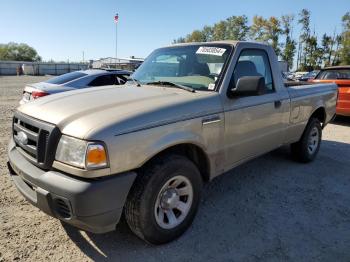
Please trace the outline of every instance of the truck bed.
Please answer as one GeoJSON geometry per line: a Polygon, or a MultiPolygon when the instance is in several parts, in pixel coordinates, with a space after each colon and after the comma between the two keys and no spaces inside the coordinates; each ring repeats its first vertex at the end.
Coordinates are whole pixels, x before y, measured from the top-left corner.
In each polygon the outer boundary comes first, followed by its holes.
{"type": "Polygon", "coordinates": [[[290,98],[290,113],[291,111],[290,120],[291,125],[299,131],[294,132],[296,133],[301,132],[309,119],[310,115],[314,113],[313,110],[316,108],[324,108],[324,112],[322,112],[324,119],[324,125],[328,123],[334,117],[335,113],[335,107],[337,99],[337,85],[332,83],[328,84],[309,84],[303,85],[298,85],[290,86],[287,88],[290,98]]]}

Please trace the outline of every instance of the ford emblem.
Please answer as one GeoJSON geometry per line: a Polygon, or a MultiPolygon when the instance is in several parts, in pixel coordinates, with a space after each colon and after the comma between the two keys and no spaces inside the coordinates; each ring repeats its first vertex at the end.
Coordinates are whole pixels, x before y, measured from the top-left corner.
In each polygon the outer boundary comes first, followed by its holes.
{"type": "Polygon", "coordinates": [[[28,142],[28,138],[26,134],[22,131],[20,131],[19,133],[18,131],[17,138],[18,140],[21,144],[26,145],[28,142]]]}

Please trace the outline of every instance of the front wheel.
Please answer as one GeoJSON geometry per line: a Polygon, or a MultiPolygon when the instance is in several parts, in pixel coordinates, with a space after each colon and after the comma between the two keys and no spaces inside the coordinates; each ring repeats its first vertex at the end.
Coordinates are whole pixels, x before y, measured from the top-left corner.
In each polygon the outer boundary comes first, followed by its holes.
{"type": "Polygon", "coordinates": [[[293,157],[297,160],[305,163],[313,161],[317,154],[319,150],[321,142],[322,132],[321,124],[319,120],[315,118],[312,118],[307,125],[301,138],[298,142],[291,144],[291,149],[293,157]]]}
{"type": "Polygon", "coordinates": [[[188,159],[182,156],[176,155],[169,155],[158,159],[149,164],[140,171],[130,192],[125,207],[125,216],[128,224],[131,229],[136,235],[150,243],[155,244],[163,244],[171,241],[183,234],[191,224],[195,216],[200,199],[202,184],[202,179],[197,167],[188,159]]]}

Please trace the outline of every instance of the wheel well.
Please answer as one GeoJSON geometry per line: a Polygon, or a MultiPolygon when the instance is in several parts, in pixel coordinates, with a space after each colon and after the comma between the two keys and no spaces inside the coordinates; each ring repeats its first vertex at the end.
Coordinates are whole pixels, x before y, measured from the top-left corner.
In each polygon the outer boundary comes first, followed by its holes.
{"type": "Polygon", "coordinates": [[[160,152],[154,156],[144,164],[144,165],[148,163],[154,159],[162,156],[168,154],[176,154],[180,155],[185,156],[189,159],[196,165],[200,172],[204,182],[205,182],[209,181],[210,177],[210,165],[209,160],[205,152],[198,146],[193,144],[187,143],[185,144],[181,144],[173,146],[170,147],[160,152]]]}
{"type": "Polygon", "coordinates": [[[314,111],[310,118],[311,120],[311,118],[315,118],[319,120],[322,124],[322,126],[324,125],[326,118],[326,112],[324,107],[319,107],[318,109],[314,111]]]}

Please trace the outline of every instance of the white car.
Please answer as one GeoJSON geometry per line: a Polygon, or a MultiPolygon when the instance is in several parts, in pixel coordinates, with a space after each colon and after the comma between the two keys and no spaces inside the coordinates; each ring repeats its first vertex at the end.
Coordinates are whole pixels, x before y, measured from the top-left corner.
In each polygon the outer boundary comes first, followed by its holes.
{"type": "Polygon", "coordinates": [[[32,100],[45,96],[52,94],[73,90],[84,88],[100,86],[113,85],[121,85],[125,84],[132,72],[123,70],[114,70],[112,71],[92,69],[91,70],[77,71],[61,75],[42,82],[27,85],[24,89],[22,98],[19,104],[24,104],[32,100]]]}

